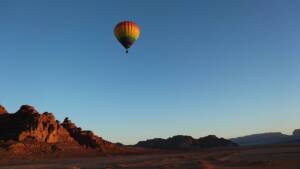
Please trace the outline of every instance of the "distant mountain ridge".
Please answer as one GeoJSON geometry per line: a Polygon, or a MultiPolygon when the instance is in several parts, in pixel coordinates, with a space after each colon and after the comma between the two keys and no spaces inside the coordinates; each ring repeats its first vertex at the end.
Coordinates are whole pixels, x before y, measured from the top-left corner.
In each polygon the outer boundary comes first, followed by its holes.
{"type": "Polygon", "coordinates": [[[206,148],[221,147],[234,147],[238,146],[237,144],[223,138],[219,138],[213,135],[211,135],[197,139],[194,138],[190,136],[178,135],[174,136],[167,139],[158,138],[146,140],[147,141],[142,141],[138,142],[135,146],[139,147],[148,148],[160,149],[175,150],[194,150],[206,148]]]}
{"type": "Polygon", "coordinates": [[[294,129],[293,135],[295,138],[300,139],[300,129],[296,129],[295,131],[294,129]]]}
{"type": "Polygon", "coordinates": [[[278,132],[272,132],[255,134],[229,139],[232,141],[242,146],[253,145],[259,145],[278,144],[291,143],[296,142],[300,142],[300,129],[296,129],[295,131],[294,129],[293,135],[288,135],[278,132]]]}

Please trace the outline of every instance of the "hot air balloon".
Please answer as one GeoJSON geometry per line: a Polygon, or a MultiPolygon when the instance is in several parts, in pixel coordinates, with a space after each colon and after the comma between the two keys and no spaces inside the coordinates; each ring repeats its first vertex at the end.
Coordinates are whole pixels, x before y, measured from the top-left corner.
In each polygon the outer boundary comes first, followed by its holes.
{"type": "Polygon", "coordinates": [[[140,34],[140,29],[138,25],[132,21],[124,21],[120,22],[115,26],[114,31],[115,36],[117,39],[123,46],[126,50],[126,53],[128,53],[128,50],[138,38],[140,34]]]}

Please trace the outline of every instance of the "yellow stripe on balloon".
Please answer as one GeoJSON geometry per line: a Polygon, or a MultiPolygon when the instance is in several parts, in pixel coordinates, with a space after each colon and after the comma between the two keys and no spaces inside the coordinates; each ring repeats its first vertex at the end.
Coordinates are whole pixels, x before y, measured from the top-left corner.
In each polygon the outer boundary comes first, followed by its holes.
{"type": "Polygon", "coordinates": [[[127,21],[119,23],[115,29],[115,33],[117,37],[125,36],[129,36],[133,37],[137,39],[138,38],[140,34],[140,30],[138,26],[134,23],[130,21],[127,21]]]}

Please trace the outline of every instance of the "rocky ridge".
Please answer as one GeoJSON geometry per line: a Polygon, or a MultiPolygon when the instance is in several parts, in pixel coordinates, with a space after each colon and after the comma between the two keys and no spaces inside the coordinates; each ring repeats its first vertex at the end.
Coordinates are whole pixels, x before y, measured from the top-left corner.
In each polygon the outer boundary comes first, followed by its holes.
{"type": "Polygon", "coordinates": [[[139,147],[150,148],[160,149],[175,150],[194,150],[206,148],[221,147],[234,147],[238,146],[238,145],[230,141],[223,138],[219,138],[213,135],[211,135],[197,139],[194,138],[190,136],[178,135],[174,136],[167,139],[157,138],[138,142],[135,146],[139,147]]]}
{"type": "Polygon", "coordinates": [[[293,136],[298,139],[299,138],[300,140],[300,129],[297,129],[293,131],[293,136]]]}
{"type": "Polygon", "coordinates": [[[121,148],[120,147],[110,142],[103,139],[103,138],[96,135],[91,131],[87,130],[83,130],[79,127],[76,126],[72,121],[67,118],[66,117],[61,125],[68,131],[72,138],[73,138],[81,145],[87,148],[91,148],[101,150],[99,151],[106,152],[116,151],[121,148]]]}
{"type": "Polygon", "coordinates": [[[300,142],[300,129],[295,129],[297,130],[294,130],[292,135],[282,134],[284,133],[278,132],[272,132],[255,134],[229,139],[232,141],[242,146],[259,145],[264,145],[281,144],[296,143],[300,142]]]}
{"type": "Polygon", "coordinates": [[[23,154],[36,151],[37,152],[50,152],[62,150],[65,151],[74,151],[75,149],[79,151],[84,151],[88,149],[97,151],[98,152],[113,152],[124,151],[121,147],[103,139],[92,132],[83,130],[78,127],[67,118],[61,124],[52,113],[46,112],[41,114],[33,107],[29,105],[24,105],[15,113],[8,113],[4,107],[0,105],[0,147],[11,151],[17,154],[23,154]]]}

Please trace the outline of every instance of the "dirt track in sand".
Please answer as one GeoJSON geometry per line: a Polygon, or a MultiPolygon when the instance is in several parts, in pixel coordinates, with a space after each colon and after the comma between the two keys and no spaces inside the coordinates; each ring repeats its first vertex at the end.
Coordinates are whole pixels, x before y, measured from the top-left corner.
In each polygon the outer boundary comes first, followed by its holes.
{"type": "Polygon", "coordinates": [[[204,151],[184,153],[168,153],[162,154],[162,153],[138,155],[130,155],[100,156],[83,157],[69,158],[45,158],[41,160],[11,159],[0,159],[0,169],[68,169],[74,167],[74,169],[80,168],[81,169],[300,169],[300,145],[286,145],[284,146],[252,147],[245,148],[225,149],[217,149],[204,151]]]}

